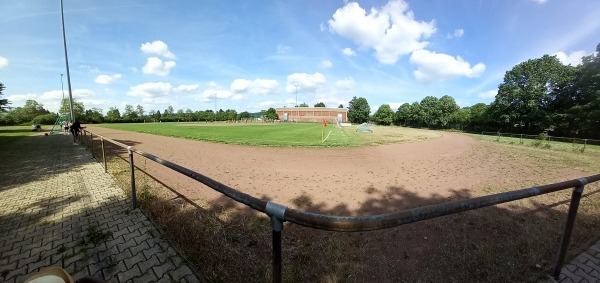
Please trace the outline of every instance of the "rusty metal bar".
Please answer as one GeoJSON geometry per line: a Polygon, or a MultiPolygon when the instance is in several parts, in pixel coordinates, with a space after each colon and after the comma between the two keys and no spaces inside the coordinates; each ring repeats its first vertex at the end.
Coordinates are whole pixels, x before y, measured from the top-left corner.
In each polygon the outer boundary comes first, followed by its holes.
{"type": "Polygon", "coordinates": [[[130,164],[131,188],[132,200],[132,203],[133,209],[137,208],[137,199],[135,182],[134,167],[133,150],[135,149],[131,146],[127,146],[130,164]]]}
{"type": "Polygon", "coordinates": [[[93,135],[90,131],[90,139],[91,153],[93,158],[95,158],[94,153],[94,148],[93,135]]]}
{"type": "Polygon", "coordinates": [[[105,155],[104,139],[105,138],[101,136],[101,141],[102,157],[104,165],[105,173],[109,172],[107,170],[107,163],[105,155]]]}
{"type": "Polygon", "coordinates": [[[282,246],[281,237],[283,226],[285,212],[287,208],[285,206],[272,202],[267,202],[265,209],[267,214],[271,216],[272,230],[273,260],[272,264],[273,266],[273,270],[272,283],[278,283],[282,282],[282,273],[281,269],[282,263],[281,257],[282,251],[281,244],[282,246]]]}
{"type": "Polygon", "coordinates": [[[569,211],[567,216],[567,220],[565,224],[564,233],[563,233],[560,246],[556,256],[555,262],[552,273],[552,275],[556,280],[559,277],[566,253],[570,239],[575,220],[580,202],[583,191],[585,186],[588,182],[584,177],[580,179],[581,185],[573,189],[571,200],[569,207],[569,211]]]}

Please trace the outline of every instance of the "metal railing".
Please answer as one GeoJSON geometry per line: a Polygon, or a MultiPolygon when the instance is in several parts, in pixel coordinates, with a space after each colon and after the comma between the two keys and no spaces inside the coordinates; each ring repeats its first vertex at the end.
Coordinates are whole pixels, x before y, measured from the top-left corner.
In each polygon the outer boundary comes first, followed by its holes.
{"type": "Polygon", "coordinates": [[[137,209],[137,200],[135,182],[135,170],[133,154],[137,154],[191,178],[228,197],[253,209],[266,214],[270,217],[272,229],[273,260],[272,264],[273,272],[272,282],[281,282],[281,235],[285,221],[308,227],[325,230],[344,232],[354,232],[378,230],[476,209],[573,188],[567,217],[559,248],[556,255],[551,273],[551,277],[558,278],[566,253],[581,198],[585,185],[595,182],[600,181],[600,174],[580,178],[561,182],[463,200],[460,200],[374,215],[362,216],[337,216],[303,211],[287,207],[275,202],[263,200],[239,191],[202,174],[133,147],[84,130],[82,135],[86,140],[88,133],[92,150],[94,136],[100,137],[104,167],[107,172],[107,164],[104,149],[104,143],[109,142],[127,150],[130,164],[132,207],[137,209]]]}
{"type": "Polygon", "coordinates": [[[511,138],[518,139],[520,144],[524,144],[524,140],[530,140],[539,143],[540,146],[544,144],[548,145],[552,142],[559,142],[565,144],[570,144],[574,147],[578,147],[581,152],[585,152],[587,146],[592,145],[600,146],[600,140],[579,138],[573,138],[554,136],[547,135],[543,134],[538,135],[518,134],[514,133],[486,132],[484,131],[480,133],[483,135],[496,136],[498,140],[503,137],[507,138],[511,138]]]}

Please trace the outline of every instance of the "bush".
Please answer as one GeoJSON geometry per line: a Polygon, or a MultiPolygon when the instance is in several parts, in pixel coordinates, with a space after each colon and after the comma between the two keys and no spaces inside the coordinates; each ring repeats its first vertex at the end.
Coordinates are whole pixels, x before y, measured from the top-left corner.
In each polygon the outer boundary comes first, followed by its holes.
{"type": "Polygon", "coordinates": [[[40,115],[33,118],[31,122],[33,124],[48,125],[54,125],[58,117],[56,114],[43,114],[45,115],[40,115]]]}

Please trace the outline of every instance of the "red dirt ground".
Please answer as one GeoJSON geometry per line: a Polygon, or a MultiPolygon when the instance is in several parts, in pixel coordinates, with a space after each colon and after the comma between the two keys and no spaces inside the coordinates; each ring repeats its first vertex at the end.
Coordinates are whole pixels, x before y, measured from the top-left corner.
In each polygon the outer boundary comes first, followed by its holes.
{"type": "MultiPolygon", "coordinates": [[[[405,207],[384,207],[380,205],[369,205],[374,195],[396,195],[400,192],[409,192],[423,199],[457,196],[471,197],[485,194],[485,188],[507,188],[514,189],[539,185],[540,175],[545,175],[544,184],[584,176],[585,172],[572,169],[556,169],[552,172],[530,163],[519,161],[519,157],[507,156],[505,152],[495,149],[494,145],[481,143],[465,134],[443,133],[441,138],[428,141],[352,148],[288,148],[254,147],[212,143],[122,131],[97,127],[87,127],[93,133],[114,139],[188,168],[248,194],[261,198],[266,198],[291,207],[332,212],[339,214],[369,214],[415,207],[424,203],[405,203],[405,207]]],[[[182,192],[191,199],[202,199],[211,202],[221,195],[174,171],[156,168],[163,167],[146,160],[145,167],[153,176],[177,188],[184,188],[182,192]]],[[[136,157],[143,162],[143,158],[136,157]]]]}

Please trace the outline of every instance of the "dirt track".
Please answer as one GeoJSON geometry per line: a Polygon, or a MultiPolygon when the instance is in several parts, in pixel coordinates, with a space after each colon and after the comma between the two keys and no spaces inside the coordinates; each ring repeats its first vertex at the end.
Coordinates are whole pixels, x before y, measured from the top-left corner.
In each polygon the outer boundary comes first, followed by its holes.
{"type": "MultiPolygon", "coordinates": [[[[253,147],[210,143],[93,127],[87,127],[90,131],[125,143],[196,171],[250,195],[273,200],[288,206],[310,210],[325,211],[337,214],[368,214],[414,207],[427,203],[429,199],[472,197],[484,194],[487,188],[516,188],[540,184],[540,176],[545,176],[542,184],[586,175],[586,173],[572,169],[557,169],[552,172],[530,163],[518,156],[511,156],[489,144],[481,143],[466,135],[445,133],[438,139],[422,142],[350,148],[285,148],[253,147]],[[418,196],[421,203],[400,200],[405,193],[418,196]]],[[[219,198],[219,194],[171,170],[158,169],[158,165],[148,161],[144,166],[154,176],[182,192],[192,199],[202,199],[211,202],[219,198]]]]}

